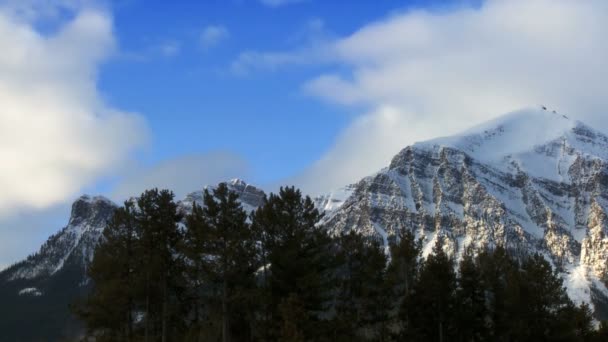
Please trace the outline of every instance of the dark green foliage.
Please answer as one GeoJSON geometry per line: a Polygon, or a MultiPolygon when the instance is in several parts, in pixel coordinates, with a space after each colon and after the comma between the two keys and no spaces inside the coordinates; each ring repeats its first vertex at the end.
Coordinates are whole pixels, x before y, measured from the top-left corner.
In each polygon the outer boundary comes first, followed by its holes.
{"type": "Polygon", "coordinates": [[[486,341],[488,338],[488,330],[486,324],[486,320],[489,313],[486,304],[486,298],[487,288],[476,260],[469,250],[464,255],[459,266],[458,284],[455,295],[455,300],[457,304],[455,308],[455,341],[486,341]]]}
{"type": "Polygon", "coordinates": [[[386,326],[388,322],[389,305],[388,301],[390,297],[386,284],[385,273],[387,259],[381,244],[378,240],[366,238],[361,235],[352,232],[339,237],[338,262],[340,266],[337,272],[338,284],[335,302],[336,318],[334,324],[334,335],[338,341],[353,341],[364,340],[366,336],[377,340],[388,334],[386,326]]]}
{"type": "Polygon", "coordinates": [[[183,313],[180,306],[180,297],[182,293],[184,284],[182,277],[184,267],[182,257],[178,252],[178,248],[183,238],[178,226],[181,217],[177,212],[177,207],[174,201],[174,195],[171,191],[154,189],[144,192],[137,200],[138,209],[134,213],[137,235],[139,240],[136,246],[138,280],[142,285],[138,287],[138,295],[142,301],[144,338],[151,340],[159,339],[164,342],[168,340],[170,336],[176,336],[183,330],[183,313]]]}
{"type": "Polygon", "coordinates": [[[306,341],[304,327],[311,325],[309,324],[310,317],[305,308],[305,304],[294,294],[290,294],[287,298],[284,298],[279,306],[280,324],[281,322],[280,331],[278,338],[280,341],[291,342],[302,342],[306,341]]]}
{"type": "Polygon", "coordinates": [[[134,257],[136,236],[132,202],[125,202],[124,207],[117,209],[112,219],[103,233],[104,242],[96,249],[94,258],[89,267],[89,275],[92,282],[96,284],[88,298],[80,305],[75,308],[81,318],[86,321],[89,332],[94,334],[99,341],[132,340],[133,334],[135,303],[135,295],[134,291],[137,287],[135,281],[136,261],[134,257]]]}
{"type": "Polygon", "coordinates": [[[101,341],[130,341],[140,337],[148,341],[169,341],[170,337],[179,336],[184,325],[182,301],[182,296],[185,284],[182,277],[184,268],[182,257],[178,252],[178,246],[184,239],[177,225],[181,218],[177,211],[177,207],[173,200],[174,195],[170,191],[154,189],[143,193],[135,202],[125,202],[124,206],[115,211],[114,215],[104,232],[103,240],[97,248],[92,262],[89,268],[89,276],[94,286],[89,296],[75,307],[75,311],[86,324],[89,335],[94,336],[101,341]]]}
{"type": "Polygon", "coordinates": [[[216,320],[212,326],[222,328],[217,334],[225,341],[236,340],[234,341],[247,340],[251,334],[249,322],[253,316],[251,305],[255,287],[254,272],[258,266],[256,259],[256,244],[245,213],[238,201],[237,195],[229,191],[226,184],[220,184],[212,193],[205,189],[203,209],[195,204],[192,213],[186,220],[187,234],[184,250],[189,259],[189,275],[195,291],[195,319],[194,326],[201,330],[210,330],[209,323],[216,320]]]}
{"type": "Polygon", "coordinates": [[[327,310],[332,278],[332,240],[323,229],[316,226],[321,216],[309,197],[304,198],[299,190],[289,187],[281,189],[278,195],[271,194],[261,207],[257,209],[253,216],[253,228],[260,241],[259,255],[262,263],[260,298],[264,299],[258,321],[259,331],[262,339],[276,339],[281,331],[281,313],[279,308],[280,304],[290,303],[288,308],[293,307],[293,303],[300,303],[298,310],[303,310],[305,317],[300,323],[307,340],[323,335],[323,325],[320,321],[320,315],[327,310]]]}
{"type": "Polygon", "coordinates": [[[439,236],[430,256],[422,257],[422,241],[406,230],[390,242],[388,256],[380,240],[353,233],[331,236],[318,224],[322,216],[310,200],[294,188],[282,188],[277,195],[271,194],[258,209],[249,216],[243,210],[236,195],[223,183],[212,192],[205,191],[202,204],[194,204],[191,214],[182,219],[170,191],[146,191],[136,202],[126,202],[109,223],[89,269],[93,289],[87,299],[74,307],[91,335],[102,341],[465,341],[605,341],[608,329],[606,322],[595,330],[589,306],[575,306],[567,295],[561,280],[548,262],[540,255],[514,257],[501,247],[476,253],[472,250],[465,251],[458,264],[442,249],[450,243],[439,236]]]}
{"type": "Polygon", "coordinates": [[[432,341],[449,341],[454,340],[454,320],[456,303],[455,299],[456,283],[456,275],[453,262],[443,250],[443,240],[438,238],[433,250],[422,265],[418,280],[414,285],[414,289],[407,304],[411,305],[409,319],[411,323],[410,328],[415,340],[432,341]]]}
{"type": "Polygon", "coordinates": [[[412,331],[411,326],[410,315],[413,315],[415,310],[410,312],[412,305],[408,302],[413,299],[412,294],[414,289],[414,285],[418,278],[420,265],[420,260],[422,248],[422,240],[415,238],[414,234],[410,231],[406,230],[401,232],[397,240],[392,240],[389,245],[391,258],[387,270],[387,284],[389,300],[387,307],[390,311],[392,317],[396,319],[397,329],[402,338],[409,338],[408,333],[412,331]]]}

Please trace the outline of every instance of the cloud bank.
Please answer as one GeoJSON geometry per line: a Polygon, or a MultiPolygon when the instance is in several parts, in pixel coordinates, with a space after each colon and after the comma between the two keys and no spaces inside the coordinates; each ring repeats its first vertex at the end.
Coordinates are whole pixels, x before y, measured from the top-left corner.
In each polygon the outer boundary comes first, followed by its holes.
{"type": "MultiPolygon", "coordinates": [[[[366,114],[357,118],[340,136],[335,144],[310,170],[292,180],[313,194],[354,181],[387,165],[392,155],[413,142],[455,133],[476,124],[521,107],[542,104],[608,131],[608,121],[605,112],[608,107],[608,98],[605,94],[605,83],[608,78],[608,47],[604,42],[608,32],[608,2],[599,0],[488,0],[476,8],[462,7],[445,10],[413,10],[396,14],[365,26],[348,36],[318,45],[316,54],[306,50],[306,58],[317,55],[316,63],[334,66],[336,71],[319,75],[302,86],[306,93],[328,102],[354,108],[365,108],[366,114]]],[[[251,52],[246,62],[250,67],[286,67],[289,63],[301,65],[302,51],[251,52]]]]}
{"type": "Polygon", "coordinates": [[[204,154],[188,155],[166,160],[150,167],[133,167],[116,187],[111,196],[117,203],[133,196],[137,196],[146,190],[151,188],[170,189],[176,194],[176,198],[180,199],[189,193],[199,190],[208,185],[213,185],[234,178],[248,178],[251,174],[250,167],[247,161],[238,155],[230,152],[218,151],[204,154]]]}
{"type": "Polygon", "coordinates": [[[0,105],[0,160],[2,164],[0,171],[0,217],[12,214],[19,210],[44,209],[72,198],[83,187],[91,183],[98,177],[111,171],[145,140],[146,132],[145,124],[139,116],[118,110],[105,103],[96,86],[96,76],[100,64],[108,58],[115,49],[111,18],[106,11],[76,6],[85,1],[71,1],[55,2],[56,7],[36,7],[36,3],[45,4],[54,3],[37,1],[8,2],[0,6],[0,105]],[[42,33],[36,29],[36,20],[42,16],[47,17],[60,13],[60,9],[74,11],[71,19],[59,23],[53,33],[42,33]],[[21,5],[16,8],[12,3],[21,5]]]}

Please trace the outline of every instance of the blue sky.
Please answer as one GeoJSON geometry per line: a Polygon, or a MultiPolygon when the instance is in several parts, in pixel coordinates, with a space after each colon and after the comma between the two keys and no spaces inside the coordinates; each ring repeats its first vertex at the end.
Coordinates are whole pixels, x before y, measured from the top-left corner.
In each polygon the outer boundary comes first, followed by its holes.
{"type": "Polygon", "coordinates": [[[146,117],[152,133],[152,141],[146,152],[140,155],[144,163],[153,163],[182,154],[193,154],[217,150],[230,151],[242,156],[251,166],[250,182],[259,183],[274,182],[294,176],[316,160],[331,146],[337,135],[352,119],[353,110],[327,104],[302,92],[301,83],[331,66],[302,66],[280,71],[255,71],[242,75],[231,70],[231,63],[246,50],[280,50],[294,49],[313,40],[348,35],[367,23],[384,17],[394,11],[433,5],[427,1],[398,1],[390,0],[350,2],[347,11],[341,1],[305,1],[273,8],[256,1],[225,1],[131,1],[124,5],[113,5],[114,27],[120,44],[121,54],[101,67],[99,86],[105,97],[112,106],[141,113],[146,117]],[[221,27],[226,33],[211,46],[205,47],[201,36],[208,26],[221,27]]]}
{"type": "Polygon", "coordinates": [[[198,1],[124,0],[0,0],[0,129],[0,242],[0,267],[25,256],[66,223],[72,201],[83,193],[102,194],[119,202],[150,187],[172,188],[178,196],[236,176],[272,192],[281,184],[294,184],[313,196],[352,183],[388,165],[393,155],[414,142],[456,133],[487,120],[526,106],[543,104],[607,132],[605,82],[608,77],[606,37],[608,33],[608,3],[604,0],[483,0],[426,1],[368,0],[215,0],[198,1]]]}

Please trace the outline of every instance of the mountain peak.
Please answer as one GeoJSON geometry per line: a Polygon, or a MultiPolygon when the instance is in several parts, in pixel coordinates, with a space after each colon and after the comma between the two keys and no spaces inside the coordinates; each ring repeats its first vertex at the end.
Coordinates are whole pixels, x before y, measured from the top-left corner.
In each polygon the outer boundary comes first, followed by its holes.
{"type": "Polygon", "coordinates": [[[453,136],[440,138],[415,144],[418,147],[425,147],[440,146],[457,148],[484,160],[490,158],[497,157],[501,158],[509,154],[516,154],[532,150],[536,146],[543,145],[568,134],[576,127],[583,124],[572,120],[561,114],[542,108],[530,108],[512,112],[481,124],[453,136]]]}
{"type": "Polygon", "coordinates": [[[412,147],[433,153],[437,153],[444,148],[452,148],[463,152],[477,161],[503,169],[520,170],[526,171],[537,177],[551,179],[558,181],[564,180],[562,171],[566,170],[578,156],[598,157],[604,160],[608,159],[608,137],[584,124],[558,112],[542,106],[537,108],[528,108],[509,113],[453,136],[440,138],[424,142],[417,143],[412,147]]]}
{"type": "Polygon", "coordinates": [[[235,179],[231,179],[228,183],[229,185],[238,186],[246,186],[249,184],[244,181],[244,180],[237,178],[233,178],[235,179]]]}
{"type": "Polygon", "coordinates": [[[86,220],[94,222],[100,222],[105,221],[110,214],[117,206],[114,202],[103,196],[97,196],[81,195],[72,205],[70,224],[75,225],[79,224],[81,222],[86,220]]]}

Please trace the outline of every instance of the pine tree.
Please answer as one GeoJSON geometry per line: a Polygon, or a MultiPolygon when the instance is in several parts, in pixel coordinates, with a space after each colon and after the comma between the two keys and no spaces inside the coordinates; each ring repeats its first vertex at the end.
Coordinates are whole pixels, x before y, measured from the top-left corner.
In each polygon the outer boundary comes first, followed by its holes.
{"type": "Polygon", "coordinates": [[[140,263],[138,266],[141,276],[140,280],[142,284],[140,294],[143,300],[144,341],[156,340],[158,336],[162,342],[166,342],[170,336],[178,336],[184,323],[180,297],[183,291],[183,260],[179,252],[179,246],[182,240],[182,233],[178,226],[182,216],[178,214],[173,192],[166,190],[153,189],[144,192],[137,200],[138,210],[135,211],[135,220],[137,224],[137,233],[140,239],[137,252],[139,256],[140,263]]]}
{"type": "Polygon", "coordinates": [[[385,273],[387,258],[378,240],[364,237],[354,232],[341,235],[339,239],[338,267],[338,288],[336,301],[335,335],[339,341],[349,341],[364,340],[370,336],[374,336],[374,340],[383,340],[386,334],[388,306],[387,290],[385,286],[385,273]]]}
{"type": "Polygon", "coordinates": [[[201,341],[208,332],[210,323],[209,312],[209,301],[206,297],[209,289],[208,282],[208,269],[205,262],[207,257],[205,244],[210,237],[204,219],[202,207],[194,202],[191,214],[186,216],[184,241],[181,246],[181,250],[186,260],[185,274],[189,286],[188,286],[185,296],[190,304],[188,308],[191,315],[191,320],[188,324],[188,341],[201,341]]]}
{"type": "Polygon", "coordinates": [[[423,263],[420,271],[420,275],[414,287],[410,302],[416,312],[410,316],[415,336],[414,340],[435,341],[441,342],[453,340],[454,310],[454,300],[456,285],[456,277],[453,262],[443,250],[443,238],[438,238],[433,250],[423,263]]]}
{"type": "Polygon", "coordinates": [[[254,237],[247,221],[247,215],[238,200],[237,194],[230,191],[225,183],[220,183],[212,194],[206,189],[204,195],[204,207],[194,209],[193,213],[187,220],[187,227],[190,246],[189,254],[194,260],[193,266],[196,274],[200,276],[199,283],[207,281],[219,300],[219,307],[213,307],[221,321],[221,331],[222,341],[245,340],[249,338],[250,332],[249,320],[252,316],[250,304],[254,286],[254,273],[258,265],[255,253],[255,242],[254,237]]]}
{"type": "Polygon", "coordinates": [[[306,313],[305,306],[295,294],[292,294],[288,297],[283,299],[279,307],[279,309],[281,320],[280,341],[291,342],[302,342],[306,341],[305,334],[302,327],[307,326],[306,322],[310,319],[309,315],[306,313]]]}
{"type": "Polygon", "coordinates": [[[94,285],[90,295],[81,303],[75,307],[76,314],[85,322],[88,332],[99,341],[131,341],[134,336],[134,314],[136,307],[134,290],[135,284],[134,278],[135,266],[135,260],[134,249],[136,241],[133,218],[133,202],[127,201],[124,206],[116,210],[112,219],[104,230],[102,239],[95,251],[93,259],[88,269],[88,275],[94,285]]]}
{"type": "Polygon", "coordinates": [[[459,266],[458,279],[458,286],[455,295],[455,324],[456,336],[458,341],[486,341],[488,338],[486,320],[488,313],[485,297],[486,295],[486,288],[485,283],[475,259],[470,250],[467,250],[464,254],[459,266]]]}
{"type": "Polygon", "coordinates": [[[387,286],[389,289],[390,298],[394,298],[388,306],[392,312],[396,312],[397,320],[401,337],[407,339],[411,330],[409,316],[415,312],[416,308],[413,308],[409,302],[419,272],[422,243],[422,239],[416,239],[414,234],[408,230],[403,230],[398,237],[398,239],[392,239],[389,246],[391,256],[389,265],[387,271],[387,286]]]}
{"type": "Polygon", "coordinates": [[[265,293],[259,297],[267,299],[267,305],[263,305],[263,311],[258,322],[258,330],[264,340],[276,340],[280,334],[281,313],[279,307],[288,297],[292,301],[303,303],[307,319],[302,321],[299,328],[305,335],[306,339],[317,339],[324,334],[319,316],[327,309],[329,292],[331,288],[332,250],[332,241],[323,228],[316,226],[321,216],[309,197],[303,198],[301,192],[292,187],[282,188],[278,195],[271,194],[253,216],[254,229],[260,238],[263,264],[269,268],[263,271],[262,291],[265,293]]]}
{"type": "Polygon", "coordinates": [[[488,331],[491,340],[498,341],[508,341],[509,332],[513,319],[507,309],[510,300],[508,297],[512,290],[508,290],[517,278],[518,270],[518,265],[516,261],[508,255],[507,251],[499,245],[495,249],[482,251],[477,257],[477,261],[486,290],[486,294],[488,314],[488,331]]]}

